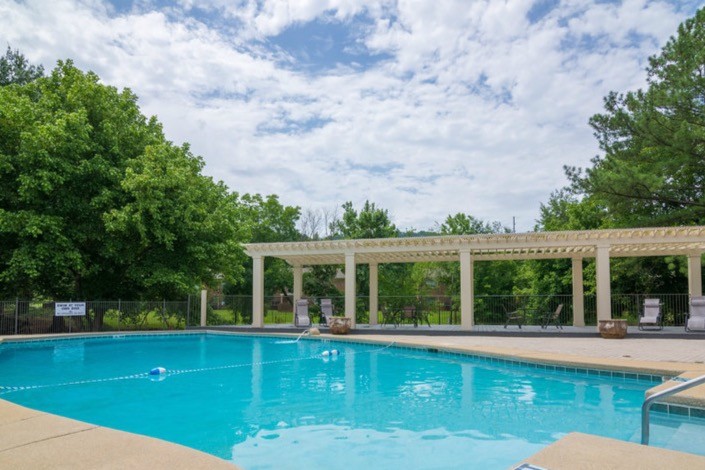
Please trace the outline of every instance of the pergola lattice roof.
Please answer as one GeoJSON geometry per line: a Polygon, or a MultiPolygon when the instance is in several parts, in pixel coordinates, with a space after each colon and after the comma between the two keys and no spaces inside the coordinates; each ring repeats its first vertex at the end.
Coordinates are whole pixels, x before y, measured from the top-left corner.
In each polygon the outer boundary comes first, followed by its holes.
{"type": "Polygon", "coordinates": [[[705,226],[672,227],[548,232],[535,232],[503,234],[445,236],[347,240],[246,244],[246,253],[250,256],[274,257],[283,259],[292,265],[344,264],[346,254],[355,253],[355,263],[395,263],[441,261],[458,261],[460,251],[469,251],[476,260],[513,260],[594,257],[597,246],[608,246],[610,257],[629,257],[679,255],[705,252],[705,226]]]}

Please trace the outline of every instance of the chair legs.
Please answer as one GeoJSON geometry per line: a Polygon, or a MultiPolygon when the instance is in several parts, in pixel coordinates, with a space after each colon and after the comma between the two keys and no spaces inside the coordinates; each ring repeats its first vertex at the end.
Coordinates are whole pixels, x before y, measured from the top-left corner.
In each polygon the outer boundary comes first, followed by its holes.
{"type": "Polygon", "coordinates": [[[522,319],[520,315],[507,315],[504,326],[505,330],[511,321],[516,321],[518,328],[521,329],[522,327],[522,319]]]}
{"type": "Polygon", "coordinates": [[[542,323],[541,328],[543,329],[547,329],[550,324],[555,325],[557,329],[561,329],[562,330],[563,328],[560,322],[560,317],[558,316],[555,318],[548,318],[542,323]]]}

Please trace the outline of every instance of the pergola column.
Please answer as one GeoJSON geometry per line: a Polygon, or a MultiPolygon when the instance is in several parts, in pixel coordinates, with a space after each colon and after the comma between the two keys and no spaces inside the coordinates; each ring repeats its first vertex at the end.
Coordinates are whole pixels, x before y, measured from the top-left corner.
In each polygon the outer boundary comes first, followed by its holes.
{"type": "Polygon", "coordinates": [[[356,311],[356,274],[355,253],[345,253],[345,317],[350,318],[351,320],[351,325],[354,329],[356,321],[355,317],[356,311]]]}
{"type": "Polygon", "coordinates": [[[611,311],[610,267],[609,245],[598,245],[596,248],[596,294],[597,320],[611,320],[612,316],[611,311]]]}
{"type": "Polygon", "coordinates": [[[691,297],[698,296],[702,296],[702,268],[701,253],[697,252],[698,253],[692,253],[688,255],[688,281],[689,293],[691,297]]]}
{"type": "Polygon", "coordinates": [[[296,302],[302,298],[303,290],[303,266],[299,265],[293,265],[293,304],[295,308],[296,302]]]}
{"type": "Polygon", "coordinates": [[[584,290],[583,267],[583,260],[582,256],[577,258],[572,258],[572,283],[573,305],[573,326],[577,326],[581,327],[585,326],[584,313],[584,290]]]}
{"type": "Polygon", "coordinates": [[[459,250],[460,260],[460,298],[461,306],[460,310],[461,320],[461,329],[466,330],[472,330],[474,323],[474,272],[473,259],[470,250],[464,249],[459,250]]]}
{"type": "Polygon", "coordinates": [[[257,255],[253,255],[253,297],[252,301],[253,309],[252,325],[255,327],[263,327],[264,323],[264,257],[257,255]]]}
{"type": "Polygon", "coordinates": [[[370,263],[369,266],[369,325],[378,325],[378,313],[379,309],[378,304],[378,263],[370,263]]]}

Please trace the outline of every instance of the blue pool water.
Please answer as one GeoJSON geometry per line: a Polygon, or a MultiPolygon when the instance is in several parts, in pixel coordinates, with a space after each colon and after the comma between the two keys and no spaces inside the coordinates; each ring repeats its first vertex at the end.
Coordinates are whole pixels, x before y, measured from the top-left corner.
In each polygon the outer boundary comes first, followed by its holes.
{"type": "MultiPolygon", "coordinates": [[[[465,356],[372,345],[306,340],[297,343],[284,339],[208,334],[184,335],[123,336],[109,339],[94,338],[0,344],[0,398],[33,408],[101,425],[156,437],[202,450],[233,462],[246,469],[320,468],[325,469],[468,468],[505,469],[573,430],[638,442],[640,430],[640,409],[645,390],[655,385],[651,381],[542,370],[527,366],[500,364],[465,356]],[[147,373],[159,365],[168,371],[157,378],[147,373]],[[322,352],[333,349],[340,350],[339,356],[323,357],[322,352]]],[[[654,445],[667,445],[683,441],[683,433],[702,433],[704,422],[681,421],[656,413],[652,430],[654,445]]]]}

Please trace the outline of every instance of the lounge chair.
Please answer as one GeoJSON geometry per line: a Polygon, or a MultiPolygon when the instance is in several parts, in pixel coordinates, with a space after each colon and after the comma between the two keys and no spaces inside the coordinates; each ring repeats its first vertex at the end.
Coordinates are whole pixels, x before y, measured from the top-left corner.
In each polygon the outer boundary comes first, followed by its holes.
{"type": "Polygon", "coordinates": [[[661,304],[659,299],[645,299],[643,313],[639,318],[638,329],[641,330],[646,330],[648,326],[652,329],[662,330],[663,326],[662,325],[661,304]]]}
{"type": "Polygon", "coordinates": [[[504,328],[506,329],[509,323],[513,321],[517,323],[519,329],[521,329],[524,318],[519,310],[509,311],[503,304],[502,306],[505,312],[505,321],[504,328]]]}
{"type": "Polygon", "coordinates": [[[692,297],[690,301],[690,308],[686,322],[685,331],[701,330],[705,330],[705,297],[701,296],[696,297],[692,297]]]}
{"type": "Polygon", "coordinates": [[[331,299],[320,299],[320,305],[321,311],[320,324],[330,325],[331,318],[333,315],[333,305],[331,299]]]}
{"type": "Polygon", "coordinates": [[[294,317],[294,326],[310,326],[311,322],[308,310],[308,300],[302,299],[296,302],[294,317]]]}
{"type": "Polygon", "coordinates": [[[405,306],[403,310],[403,318],[407,320],[411,320],[416,328],[420,324],[426,323],[431,328],[430,320],[427,312],[423,310],[420,306],[414,305],[405,306]]]}
{"type": "Polygon", "coordinates": [[[416,306],[408,305],[403,307],[402,316],[402,321],[409,321],[413,322],[416,327],[417,325],[416,310],[416,306]]]}
{"type": "Polygon", "coordinates": [[[544,318],[541,327],[542,329],[546,329],[549,324],[553,324],[559,329],[564,329],[562,328],[560,315],[562,311],[563,304],[559,304],[555,312],[547,314],[544,318]]]}
{"type": "Polygon", "coordinates": [[[395,328],[399,326],[400,320],[400,316],[398,311],[388,305],[382,306],[382,325],[393,324],[395,328]]]}

